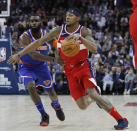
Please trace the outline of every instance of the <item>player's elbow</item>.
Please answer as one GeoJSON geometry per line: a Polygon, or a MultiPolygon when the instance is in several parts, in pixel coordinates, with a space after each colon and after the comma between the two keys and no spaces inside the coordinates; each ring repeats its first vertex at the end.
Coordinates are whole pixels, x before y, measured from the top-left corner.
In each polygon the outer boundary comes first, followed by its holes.
{"type": "Polygon", "coordinates": [[[97,45],[96,45],[93,50],[94,53],[97,53],[97,47],[98,49],[97,45]]]}
{"type": "Polygon", "coordinates": [[[97,46],[95,45],[96,46],[92,46],[90,50],[92,53],[97,53],[97,46]]]}

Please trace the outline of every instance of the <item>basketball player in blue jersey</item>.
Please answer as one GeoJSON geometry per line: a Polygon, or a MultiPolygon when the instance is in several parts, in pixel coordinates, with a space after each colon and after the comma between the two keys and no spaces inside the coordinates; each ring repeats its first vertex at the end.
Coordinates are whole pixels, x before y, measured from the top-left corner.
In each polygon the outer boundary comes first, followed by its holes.
{"type": "Polygon", "coordinates": [[[92,33],[90,29],[87,28],[80,25],[79,22],[81,15],[79,10],[77,9],[69,9],[66,13],[66,24],[64,24],[60,27],[58,27],[54,29],[46,36],[32,43],[23,49],[23,50],[12,56],[10,58],[8,61],[9,64],[17,62],[21,57],[21,56],[25,54],[33,51],[40,46],[45,42],[48,42],[52,40],[56,37],[58,37],[57,47],[60,52],[60,57],[64,60],[65,68],[65,74],[67,77],[69,85],[69,87],[71,95],[80,109],[84,110],[85,109],[94,101],[103,109],[108,113],[116,120],[118,124],[113,127],[118,130],[126,129],[128,126],[128,122],[126,118],[122,117],[112,104],[108,100],[104,98],[99,94],[99,90],[94,77],[91,66],[87,59],[88,57],[88,50],[94,53],[98,52],[97,51],[97,45],[95,41],[92,37],[92,33]],[[72,38],[80,41],[80,49],[79,53],[75,56],[71,57],[64,56],[61,49],[61,45],[63,40],[65,39],[69,39],[72,38]]]}
{"type": "MultiPolygon", "coordinates": [[[[52,102],[51,105],[54,109],[59,120],[64,121],[65,117],[61,107],[58,100],[56,93],[53,86],[51,76],[48,67],[47,63],[43,61],[39,61],[34,59],[36,56],[45,55],[48,61],[53,61],[54,59],[53,57],[47,56],[49,52],[49,48],[48,44],[44,43],[34,52],[27,54],[23,55],[20,59],[19,63],[18,64],[18,72],[24,84],[27,88],[30,95],[36,107],[41,114],[42,118],[40,124],[40,126],[48,126],[49,122],[49,116],[45,110],[42,103],[41,99],[36,90],[36,86],[40,85],[41,86],[42,86],[45,91],[47,91],[50,98],[52,102]]],[[[41,28],[41,24],[40,17],[38,16],[31,16],[30,19],[30,29],[23,33],[20,37],[20,43],[21,49],[22,49],[30,43],[33,42],[38,39],[47,35],[45,29],[41,28]]]]}

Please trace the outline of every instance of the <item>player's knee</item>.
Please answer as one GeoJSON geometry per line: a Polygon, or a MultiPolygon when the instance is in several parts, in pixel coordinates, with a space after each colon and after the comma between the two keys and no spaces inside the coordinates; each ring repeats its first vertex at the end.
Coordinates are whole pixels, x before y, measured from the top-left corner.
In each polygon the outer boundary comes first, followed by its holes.
{"type": "Polygon", "coordinates": [[[53,89],[49,91],[48,92],[48,96],[49,94],[50,98],[54,100],[55,99],[56,101],[57,97],[56,93],[54,89],[53,89]]]}
{"type": "Polygon", "coordinates": [[[35,88],[34,89],[35,85],[35,82],[32,81],[27,84],[27,88],[29,91],[33,91],[35,88]]]}
{"type": "Polygon", "coordinates": [[[81,104],[77,106],[82,110],[85,110],[87,107],[87,105],[85,104],[81,104]]]}
{"type": "Polygon", "coordinates": [[[84,97],[80,97],[76,102],[78,106],[81,110],[85,110],[88,106],[87,99],[84,97]]]}
{"type": "Polygon", "coordinates": [[[94,101],[98,101],[97,100],[99,97],[99,95],[94,88],[90,88],[86,90],[88,91],[87,92],[91,99],[93,99],[94,101]]]}

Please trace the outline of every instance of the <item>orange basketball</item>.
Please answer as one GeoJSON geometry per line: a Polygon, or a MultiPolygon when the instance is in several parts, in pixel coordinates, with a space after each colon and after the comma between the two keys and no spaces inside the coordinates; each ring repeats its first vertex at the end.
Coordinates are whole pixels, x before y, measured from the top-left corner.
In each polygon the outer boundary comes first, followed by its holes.
{"type": "Polygon", "coordinates": [[[78,42],[75,40],[71,38],[69,39],[67,39],[63,40],[62,44],[61,45],[61,49],[64,55],[70,57],[75,56],[77,53],[78,55],[78,53],[80,50],[80,46],[79,42],[78,42]]]}

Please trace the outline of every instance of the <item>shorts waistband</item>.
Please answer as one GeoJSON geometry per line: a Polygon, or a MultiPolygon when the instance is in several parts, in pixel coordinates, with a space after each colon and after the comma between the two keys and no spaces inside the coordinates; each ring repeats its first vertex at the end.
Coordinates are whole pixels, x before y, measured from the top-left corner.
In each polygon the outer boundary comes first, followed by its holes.
{"type": "Polygon", "coordinates": [[[72,64],[67,64],[66,68],[67,67],[72,68],[83,65],[84,64],[86,60],[82,61],[78,62],[80,63],[72,64]]]}
{"type": "Polygon", "coordinates": [[[30,66],[32,66],[32,64],[30,64],[26,63],[21,60],[19,60],[19,63],[22,64],[30,66]]]}
{"type": "Polygon", "coordinates": [[[45,63],[33,64],[26,63],[21,60],[19,60],[19,63],[24,65],[31,66],[36,66],[43,65],[45,63]]]}

